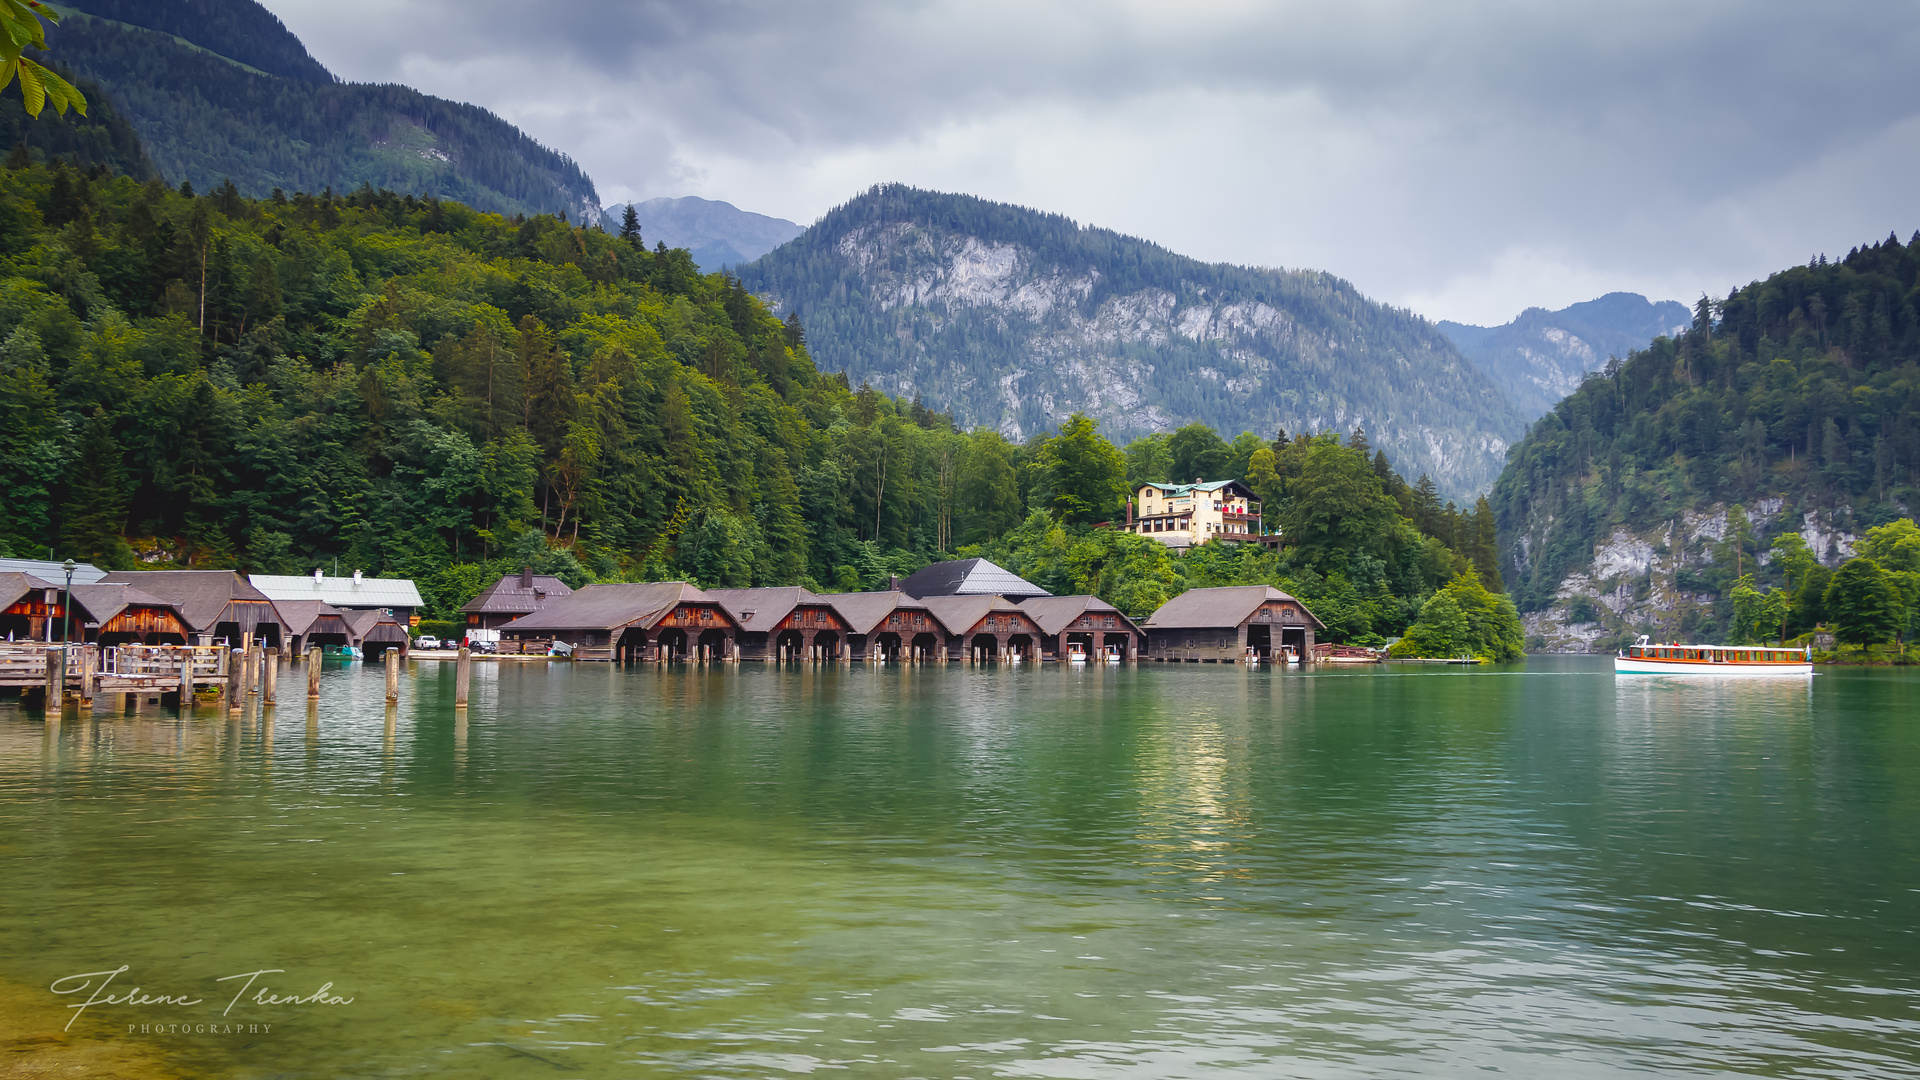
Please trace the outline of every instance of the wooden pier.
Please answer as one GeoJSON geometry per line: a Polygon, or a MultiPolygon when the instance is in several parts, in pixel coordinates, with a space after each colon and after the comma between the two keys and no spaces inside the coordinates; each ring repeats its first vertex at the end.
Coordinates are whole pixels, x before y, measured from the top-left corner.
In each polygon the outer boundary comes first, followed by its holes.
{"type": "Polygon", "coordinates": [[[19,688],[24,694],[41,693],[49,698],[73,696],[86,703],[99,694],[191,695],[205,688],[223,688],[239,661],[231,649],[220,646],[118,646],[0,643],[0,687],[19,688]]]}

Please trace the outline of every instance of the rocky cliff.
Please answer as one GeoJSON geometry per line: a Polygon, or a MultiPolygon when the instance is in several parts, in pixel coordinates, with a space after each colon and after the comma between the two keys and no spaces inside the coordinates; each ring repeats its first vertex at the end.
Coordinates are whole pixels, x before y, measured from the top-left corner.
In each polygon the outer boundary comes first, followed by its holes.
{"type": "MultiPolygon", "coordinates": [[[[1530,651],[1571,653],[1610,652],[1644,632],[1657,640],[1693,639],[1696,630],[1716,622],[1716,604],[1727,603],[1702,581],[1712,569],[1728,570],[1729,507],[1718,503],[1704,511],[1686,512],[1652,530],[1637,532],[1618,527],[1595,548],[1591,562],[1561,579],[1550,606],[1523,615],[1530,651]]],[[[1775,496],[1744,508],[1753,535],[1770,537],[1789,532],[1797,533],[1825,566],[1834,567],[1853,555],[1857,536],[1847,528],[1849,511],[1791,511],[1775,496]]],[[[1758,574],[1771,560],[1763,545],[1761,551],[1744,551],[1742,572],[1758,574]]],[[[1527,538],[1521,537],[1519,559],[1526,560],[1527,538]]]]}

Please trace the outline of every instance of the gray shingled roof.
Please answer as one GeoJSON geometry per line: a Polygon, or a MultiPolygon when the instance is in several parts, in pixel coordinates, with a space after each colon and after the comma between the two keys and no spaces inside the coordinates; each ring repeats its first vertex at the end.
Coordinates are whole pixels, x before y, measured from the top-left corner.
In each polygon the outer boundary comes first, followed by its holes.
{"type": "Polygon", "coordinates": [[[796,607],[805,604],[826,604],[823,598],[802,587],[766,587],[741,589],[708,589],[706,594],[716,600],[744,632],[769,632],[796,607]]]}
{"type": "Polygon", "coordinates": [[[276,601],[274,606],[280,614],[283,630],[286,634],[304,636],[317,633],[336,633],[352,636],[352,628],[344,618],[343,612],[320,600],[293,600],[289,601],[276,601]]]}
{"type": "Polygon", "coordinates": [[[0,572],[0,611],[19,602],[30,593],[50,589],[58,590],[64,586],[60,583],[50,582],[35,575],[19,572],[0,572]]]}
{"type": "Polygon", "coordinates": [[[248,628],[263,622],[275,622],[277,618],[270,599],[232,570],[206,571],[177,570],[173,571],[120,571],[107,574],[103,581],[126,583],[170,603],[179,613],[190,629],[196,632],[209,632],[221,622],[236,622],[248,628]],[[228,609],[235,601],[258,602],[265,610],[250,617],[228,617],[228,609]]]}
{"type": "Polygon", "coordinates": [[[1172,629],[1234,627],[1249,619],[1261,604],[1269,600],[1285,601],[1297,605],[1316,629],[1325,629],[1323,625],[1301,601],[1277,588],[1257,585],[1198,589],[1191,589],[1170,600],[1154,612],[1141,626],[1147,629],[1172,629]]]}
{"type": "Polygon", "coordinates": [[[562,579],[548,575],[532,575],[530,586],[523,587],[519,572],[503,576],[460,609],[465,614],[528,614],[541,609],[550,600],[571,595],[573,591],[562,579]]]}
{"type": "Polygon", "coordinates": [[[1023,602],[1018,606],[1048,635],[1058,634],[1082,614],[1087,612],[1116,615],[1124,627],[1131,630],[1138,630],[1137,626],[1114,606],[1093,595],[1076,595],[1072,596],[1035,598],[1023,602]]]}
{"type": "Polygon", "coordinates": [[[566,597],[552,598],[541,610],[515,620],[500,629],[504,631],[611,630],[636,625],[649,630],[679,602],[717,603],[709,594],[685,582],[591,584],[566,597]]]}
{"type": "Polygon", "coordinates": [[[1021,610],[1018,605],[1000,596],[961,595],[957,596],[928,596],[921,601],[935,616],[951,635],[964,634],[993,611],[1016,612],[1021,610]]]}
{"type": "Polygon", "coordinates": [[[831,594],[823,594],[818,597],[828,603],[849,626],[849,633],[865,635],[871,632],[885,620],[886,616],[898,609],[926,610],[926,605],[902,592],[882,591],[831,594]]]}
{"type": "Polygon", "coordinates": [[[83,585],[76,579],[73,589],[74,605],[84,611],[90,623],[103,626],[130,606],[156,607],[179,612],[173,603],[124,583],[104,582],[83,585]]]}
{"type": "Polygon", "coordinates": [[[976,558],[933,563],[900,582],[900,591],[921,599],[933,596],[975,595],[994,595],[1023,599],[1029,597],[1050,595],[1046,590],[985,559],[976,558]]]}

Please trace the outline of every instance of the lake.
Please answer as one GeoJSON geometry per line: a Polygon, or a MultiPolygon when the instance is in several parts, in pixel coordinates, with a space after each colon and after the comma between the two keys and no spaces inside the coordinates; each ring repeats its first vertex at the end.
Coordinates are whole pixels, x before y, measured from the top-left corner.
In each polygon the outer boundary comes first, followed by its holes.
{"type": "Polygon", "coordinates": [[[160,709],[45,725],[37,713],[0,707],[0,1038],[22,1061],[91,1063],[99,1075],[282,1077],[1294,1077],[1520,1075],[1920,1076],[1920,677],[1884,669],[1729,683],[1613,677],[1606,658],[1538,658],[1504,668],[1279,672],[1210,665],[1071,668],[477,665],[470,717],[452,709],[452,665],[414,664],[391,711],[378,665],[328,668],[321,703],[182,720],[160,709]],[[174,1000],[73,1008],[123,965],[106,989],[174,1000]],[[85,992],[54,995],[55,981],[79,974],[85,992]]]}

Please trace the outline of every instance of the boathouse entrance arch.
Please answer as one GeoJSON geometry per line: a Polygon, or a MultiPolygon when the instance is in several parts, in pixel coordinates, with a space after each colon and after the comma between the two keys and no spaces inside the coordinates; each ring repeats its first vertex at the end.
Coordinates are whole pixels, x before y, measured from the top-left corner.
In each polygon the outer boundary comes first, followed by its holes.
{"type": "Polygon", "coordinates": [[[880,660],[897,660],[901,659],[902,642],[899,634],[891,631],[887,631],[874,636],[869,647],[870,651],[880,660]]]}
{"type": "Polygon", "coordinates": [[[940,646],[939,637],[931,632],[923,632],[914,636],[912,640],[913,655],[917,660],[926,661],[937,658],[940,646]]]}
{"type": "Polygon", "coordinates": [[[707,650],[707,659],[728,659],[731,655],[732,634],[720,629],[708,629],[701,632],[697,640],[697,645],[707,650]]]}
{"type": "Polygon", "coordinates": [[[668,660],[677,660],[686,659],[688,652],[688,641],[686,632],[679,628],[670,628],[659,633],[658,642],[662,658],[668,660]]]}

